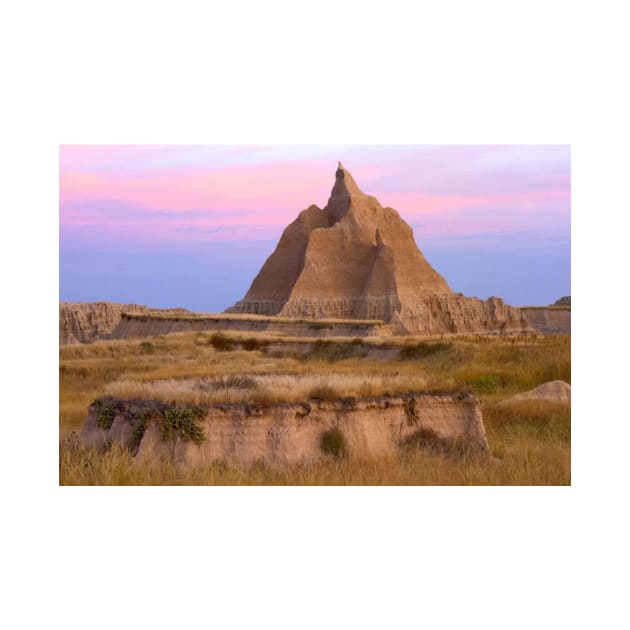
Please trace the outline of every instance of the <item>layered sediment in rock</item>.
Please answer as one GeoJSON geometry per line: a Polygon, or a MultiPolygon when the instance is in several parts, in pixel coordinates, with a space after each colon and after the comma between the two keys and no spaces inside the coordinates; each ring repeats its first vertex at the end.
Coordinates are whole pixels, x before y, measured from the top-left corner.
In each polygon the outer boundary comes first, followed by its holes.
{"type": "Polygon", "coordinates": [[[394,334],[438,334],[447,332],[456,334],[493,332],[502,333],[528,331],[533,330],[530,323],[519,308],[506,305],[502,299],[493,297],[483,300],[455,295],[419,298],[403,305],[400,312],[394,314],[390,326],[394,334]]]}
{"type": "Polygon", "coordinates": [[[391,455],[406,443],[429,436],[438,443],[457,439],[473,450],[487,451],[488,447],[479,403],[474,395],[462,393],[410,393],[405,395],[331,401],[312,400],[296,404],[283,403],[262,407],[252,404],[235,404],[213,405],[204,409],[172,409],[157,401],[133,401],[107,400],[99,401],[91,406],[80,435],[81,442],[85,447],[104,449],[116,441],[136,452],[138,459],[166,459],[190,466],[206,466],[216,461],[234,462],[239,465],[250,465],[261,462],[274,465],[285,465],[317,461],[328,457],[325,440],[327,433],[334,431],[336,444],[344,444],[346,454],[362,457],[391,455]],[[194,426],[188,421],[175,431],[173,417],[189,418],[195,416],[194,426]]]}
{"type": "Polygon", "coordinates": [[[551,307],[521,307],[521,310],[534,329],[544,334],[571,334],[571,307],[565,307],[553,306],[551,307]]]}
{"type": "Polygon", "coordinates": [[[125,313],[111,333],[113,339],[134,339],[174,333],[215,331],[245,331],[253,333],[265,332],[294,337],[356,337],[385,336],[391,334],[390,327],[383,322],[351,320],[343,321],[310,321],[298,319],[271,317],[238,317],[203,315],[182,317],[162,316],[149,311],[148,313],[125,313]]]}
{"type": "Polygon", "coordinates": [[[411,229],[392,208],[385,208],[373,197],[362,193],[349,173],[340,164],[336,174],[336,180],[328,204],[322,210],[314,205],[305,210],[285,230],[276,249],[263,266],[244,299],[227,311],[292,316],[307,316],[390,320],[402,301],[412,296],[452,293],[445,280],[429,264],[416,246],[411,229]]]}
{"type": "Polygon", "coordinates": [[[381,206],[377,199],[362,192],[348,171],[340,163],[330,198],[323,210],[313,205],[306,209],[285,230],[275,250],[263,266],[245,297],[226,312],[298,317],[358,319],[378,319],[391,323],[395,332],[417,334],[456,332],[518,331],[531,329],[529,324],[517,308],[506,306],[498,297],[484,301],[455,295],[441,275],[431,267],[416,245],[411,228],[394,209],[381,206]]]}
{"type": "Polygon", "coordinates": [[[67,345],[92,342],[97,339],[107,338],[119,323],[123,312],[145,312],[149,309],[145,306],[134,304],[123,304],[107,302],[83,303],[61,302],[59,306],[59,345],[67,345]]]}

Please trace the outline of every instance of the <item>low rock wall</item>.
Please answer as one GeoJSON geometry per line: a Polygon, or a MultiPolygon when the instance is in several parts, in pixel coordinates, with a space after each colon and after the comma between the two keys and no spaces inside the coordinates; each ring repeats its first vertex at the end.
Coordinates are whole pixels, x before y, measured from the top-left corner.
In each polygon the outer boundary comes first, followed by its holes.
{"type": "Polygon", "coordinates": [[[190,466],[206,466],[217,460],[247,466],[260,462],[273,465],[288,465],[322,460],[329,456],[322,441],[333,431],[341,438],[349,455],[367,457],[395,454],[402,445],[418,436],[434,435],[437,440],[459,440],[470,449],[484,451],[488,449],[479,400],[470,393],[410,393],[404,395],[330,401],[313,399],[301,404],[282,403],[263,407],[253,404],[223,404],[196,410],[195,429],[204,438],[197,443],[190,436],[190,424],[186,430],[165,430],[166,410],[184,410],[153,401],[126,401],[106,399],[91,405],[80,436],[83,446],[104,449],[114,442],[119,442],[131,448],[142,461],[166,459],[190,466]]]}
{"type": "Polygon", "coordinates": [[[229,331],[266,332],[295,337],[361,337],[391,334],[388,326],[383,323],[341,322],[328,322],[324,320],[315,320],[311,322],[298,320],[266,319],[233,319],[217,317],[182,318],[146,316],[125,314],[112,333],[112,338],[121,339],[142,338],[179,332],[229,331]]]}

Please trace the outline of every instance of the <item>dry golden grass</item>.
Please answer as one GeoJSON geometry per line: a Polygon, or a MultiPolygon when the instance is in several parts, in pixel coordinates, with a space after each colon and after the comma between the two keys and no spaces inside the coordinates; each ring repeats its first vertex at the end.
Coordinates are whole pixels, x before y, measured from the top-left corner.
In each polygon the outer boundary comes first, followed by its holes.
{"type": "MultiPolygon", "coordinates": [[[[421,338],[363,339],[361,344],[346,338],[301,354],[292,354],[291,347],[299,340],[274,337],[274,356],[267,349],[217,352],[210,342],[211,333],[181,333],[144,340],[102,341],[89,345],[60,348],[60,484],[499,484],[570,484],[570,410],[547,406],[520,405],[506,410],[495,405],[499,400],[557,378],[570,382],[570,336],[501,338],[470,335],[449,338],[450,348],[416,360],[399,360],[399,348],[420,342],[421,338]],[[439,456],[420,450],[405,452],[398,458],[365,462],[351,459],[282,471],[260,467],[245,471],[218,464],[206,470],[185,471],[164,465],[140,466],[130,454],[118,448],[102,455],[75,448],[64,439],[80,428],[89,403],[105,393],[122,397],[155,398],[198,403],[246,400],[255,393],[276,400],[301,400],[317,389],[331,389],[340,396],[365,396],[419,389],[441,390],[466,389],[474,391],[482,401],[487,432],[492,454],[503,461],[467,456],[458,458],[439,456]],[[394,348],[379,359],[348,355],[346,351],[350,345],[359,349],[385,347],[394,348]],[[256,387],[240,388],[230,376],[251,378],[256,387]],[[288,349],[277,354],[278,347],[288,349]]],[[[269,339],[269,335],[231,332],[227,335],[237,342],[247,338],[269,339]]]]}
{"type": "Polygon", "coordinates": [[[570,416],[564,413],[542,427],[535,420],[530,428],[525,416],[517,427],[494,426],[491,419],[487,427],[492,450],[491,457],[467,455],[460,457],[433,454],[421,449],[411,449],[396,457],[361,460],[350,458],[282,469],[260,466],[244,469],[219,463],[204,469],[187,469],[166,463],[152,465],[136,462],[130,452],[116,445],[105,454],[77,449],[66,443],[60,450],[60,483],[64,485],[566,485],[570,484],[570,441],[562,436],[570,430],[570,416]]]}
{"type": "Polygon", "coordinates": [[[330,391],[329,398],[374,396],[386,393],[393,394],[426,389],[426,380],[422,375],[412,374],[368,374],[357,371],[357,373],[279,374],[268,374],[238,375],[248,377],[251,382],[250,386],[244,388],[236,380],[233,385],[220,378],[193,378],[154,380],[148,382],[140,380],[124,379],[105,385],[104,394],[121,399],[163,400],[171,402],[199,405],[218,403],[250,402],[261,397],[270,402],[298,402],[317,396],[317,390],[330,391]]]}

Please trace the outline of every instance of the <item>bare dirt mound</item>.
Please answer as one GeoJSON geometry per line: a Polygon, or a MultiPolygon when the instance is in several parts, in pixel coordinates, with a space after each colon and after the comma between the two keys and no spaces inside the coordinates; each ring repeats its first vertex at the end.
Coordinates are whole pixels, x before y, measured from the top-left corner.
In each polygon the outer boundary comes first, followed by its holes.
{"type": "Polygon", "coordinates": [[[524,402],[529,401],[539,401],[550,402],[560,404],[570,404],[571,400],[571,386],[566,382],[559,380],[555,380],[543,384],[533,389],[516,395],[501,402],[500,404],[507,404],[524,402]]]}

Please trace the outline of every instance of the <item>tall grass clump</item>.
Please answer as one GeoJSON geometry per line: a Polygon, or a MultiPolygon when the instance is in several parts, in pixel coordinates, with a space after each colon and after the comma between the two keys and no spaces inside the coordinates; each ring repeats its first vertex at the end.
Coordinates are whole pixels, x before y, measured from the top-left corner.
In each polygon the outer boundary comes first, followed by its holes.
{"type": "Polygon", "coordinates": [[[323,453],[337,458],[341,458],[346,454],[347,448],[347,443],[344,435],[340,429],[336,428],[333,428],[326,431],[321,435],[320,442],[320,447],[323,453]]]}

